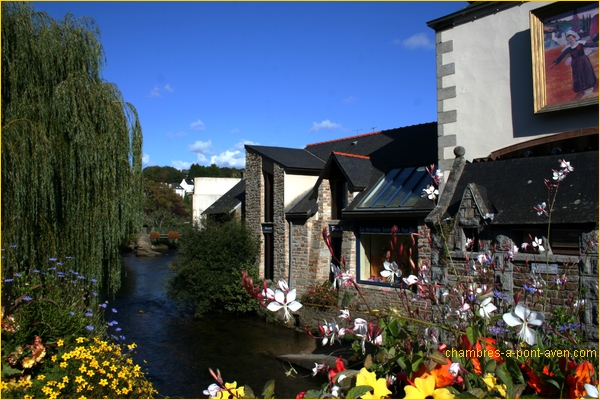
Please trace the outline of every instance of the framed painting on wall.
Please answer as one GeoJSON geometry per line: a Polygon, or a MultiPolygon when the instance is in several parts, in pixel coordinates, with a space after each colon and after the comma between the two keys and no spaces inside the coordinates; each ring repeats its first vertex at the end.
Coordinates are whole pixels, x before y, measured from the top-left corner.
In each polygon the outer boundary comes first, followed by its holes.
{"type": "Polygon", "coordinates": [[[530,18],[534,97],[534,112],[538,113],[598,104],[598,2],[559,2],[531,11],[530,18]]]}

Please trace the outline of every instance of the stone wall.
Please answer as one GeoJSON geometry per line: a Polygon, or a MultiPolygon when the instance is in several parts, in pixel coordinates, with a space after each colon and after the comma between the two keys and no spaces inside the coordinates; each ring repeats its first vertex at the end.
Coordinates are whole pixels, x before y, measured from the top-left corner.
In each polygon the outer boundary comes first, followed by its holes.
{"type": "MultiPolygon", "coordinates": [[[[262,173],[262,157],[250,151],[246,151],[246,171],[245,175],[246,183],[245,201],[246,207],[246,221],[247,225],[256,236],[261,240],[260,253],[258,264],[260,266],[264,266],[264,241],[261,224],[263,220],[263,196],[264,185],[262,173]]],[[[264,279],[264,268],[259,267],[259,276],[264,279]]]]}

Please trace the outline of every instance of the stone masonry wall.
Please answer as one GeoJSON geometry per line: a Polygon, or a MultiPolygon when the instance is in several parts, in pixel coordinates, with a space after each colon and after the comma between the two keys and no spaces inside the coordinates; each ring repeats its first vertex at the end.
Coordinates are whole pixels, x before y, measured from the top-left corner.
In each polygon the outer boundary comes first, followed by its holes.
{"type": "MultiPolygon", "coordinates": [[[[260,253],[258,263],[259,267],[264,265],[264,241],[261,224],[263,217],[263,194],[264,186],[262,174],[262,157],[249,151],[246,151],[246,191],[245,195],[246,213],[246,221],[247,225],[256,236],[261,240],[260,253]]],[[[264,279],[264,268],[259,268],[259,276],[264,279]]]]}

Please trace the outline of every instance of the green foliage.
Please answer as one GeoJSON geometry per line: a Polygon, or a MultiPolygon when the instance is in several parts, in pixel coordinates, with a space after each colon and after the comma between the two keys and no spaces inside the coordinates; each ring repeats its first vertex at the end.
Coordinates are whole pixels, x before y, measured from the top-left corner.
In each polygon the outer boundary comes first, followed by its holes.
{"type": "Polygon", "coordinates": [[[224,167],[219,167],[215,164],[208,166],[203,166],[193,163],[190,168],[187,175],[187,179],[192,180],[197,177],[223,177],[242,178],[242,170],[234,168],[224,167]]]}
{"type": "Polygon", "coordinates": [[[180,230],[182,226],[191,221],[191,204],[186,204],[180,196],[172,188],[165,184],[154,182],[145,178],[144,183],[144,224],[159,231],[159,233],[166,233],[167,230],[172,229],[180,230]]]}
{"type": "Polygon", "coordinates": [[[242,270],[247,270],[252,278],[257,279],[258,271],[256,264],[259,254],[259,242],[242,222],[235,220],[220,224],[211,224],[204,228],[200,229],[196,226],[187,227],[181,234],[179,251],[173,263],[175,274],[169,281],[167,285],[167,295],[184,307],[190,307],[198,318],[208,311],[217,310],[231,312],[245,312],[258,309],[257,303],[250,298],[240,283],[242,270]]]}
{"type": "Polygon", "coordinates": [[[142,132],[135,107],[124,101],[117,87],[103,80],[101,74],[104,58],[99,29],[90,18],[75,18],[69,13],[59,23],[44,13],[35,13],[31,3],[3,2],[2,7],[2,73],[1,77],[2,93],[2,246],[17,245],[15,252],[22,263],[7,268],[4,262],[2,273],[5,278],[31,267],[38,261],[54,257],[74,256],[74,262],[83,275],[93,275],[112,293],[120,286],[121,264],[119,246],[130,233],[138,230],[141,214],[142,184],[141,180],[142,132]]]}
{"type": "Polygon", "coordinates": [[[339,291],[336,289],[332,289],[330,281],[326,281],[321,284],[316,284],[312,287],[308,288],[302,297],[301,302],[303,305],[310,306],[316,306],[326,308],[337,307],[339,299],[339,291]]]}
{"type": "Polygon", "coordinates": [[[173,167],[167,166],[150,166],[143,169],[143,175],[145,179],[157,183],[163,183],[167,184],[176,183],[180,183],[186,176],[185,172],[180,171],[173,167]]]}

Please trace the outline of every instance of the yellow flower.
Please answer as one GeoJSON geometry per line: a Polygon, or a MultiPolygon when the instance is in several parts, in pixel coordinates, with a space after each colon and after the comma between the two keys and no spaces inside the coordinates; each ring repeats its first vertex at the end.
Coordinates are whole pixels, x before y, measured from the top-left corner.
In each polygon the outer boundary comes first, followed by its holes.
{"type": "Polygon", "coordinates": [[[37,380],[41,381],[45,380],[46,376],[42,374],[40,374],[39,376],[38,374],[37,380]]]}
{"type": "Polygon", "coordinates": [[[108,385],[108,381],[105,379],[101,379],[99,383],[99,385],[104,386],[108,385]]]}
{"type": "Polygon", "coordinates": [[[370,372],[365,368],[363,367],[358,374],[356,380],[356,386],[369,386],[373,388],[372,393],[368,392],[361,396],[361,398],[366,399],[382,399],[393,393],[387,388],[386,380],[382,378],[377,379],[375,372],[370,372]]]}
{"type": "Polygon", "coordinates": [[[488,390],[490,392],[494,390],[498,391],[503,397],[506,397],[506,385],[502,384],[500,385],[496,384],[497,380],[497,378],[490,373],[488,373],[483,379],[483,380],[487,386],[488,390]]]}
{"type": "Polygon", "coordinates": [[[26,395],[25,394],[24,399],[33,399],[33,397],[29,395],[26,395]]]}
{"type": "Polygon", "coordinates": [[[232,393],[235,399],[236,398],[243,398],[244,396],[244,387],[242,386],[241,388],[237,388],[237,382],[235,381],[232,383],[225,383],[225,386],[227,390],[223,390],[219,392],[218,391],[217,398],[220,399],[229,399],[232,393]]]}
{"type": "Polygon", "coordinates": [[[62,378],[62,380],[64,383],[68,383],[69,382],[69,378],[66,376],[62,378]]]}
{"type": "Polygon", "coordinates": [[[86,339],[82,337],[78,337],[76,340],[77,343],[83,343],[85,340],[86,339]]]}
{"type": "Polygon", "coordinates": [[[85,381],[83,377],[82,376],[78,376],[75,378],[75,382],[78,383],[80,383],[85,381]]]}
{"type": "Polygon", "coordinates": [[[435,389],[435,384],[436,380],[434,376],[430,375],[425,378],[415,378],[415,386],[405,386],[405,399],[424,399],[428,398],[439,399],[453,399],[454,395],[446,388],[435,389]]]}
{"type": "Polygon", "coordinates": [[[61,339],[60,338],[57,342],[57,346],[60,347],[62,347],[64,345],[64,341],[61,339]]]}
{"type": "Polygon", "coordinates": [[[60,368],[67,368],[68,365],[67,362],[62,362],[59,364],[60,368]]]}
{"type": "Polygon", "coordinates": [[[61,382],[57,383],[57,388],[59,389],[63,389],[65,387],[65,383],[61,382]]]}
{"type": "Polygon", "coordinates": [[[56,362],[57,360],[57,356],[55,355],[54,354],[51,358],[52,363],[53,362],[56,362]]]}

